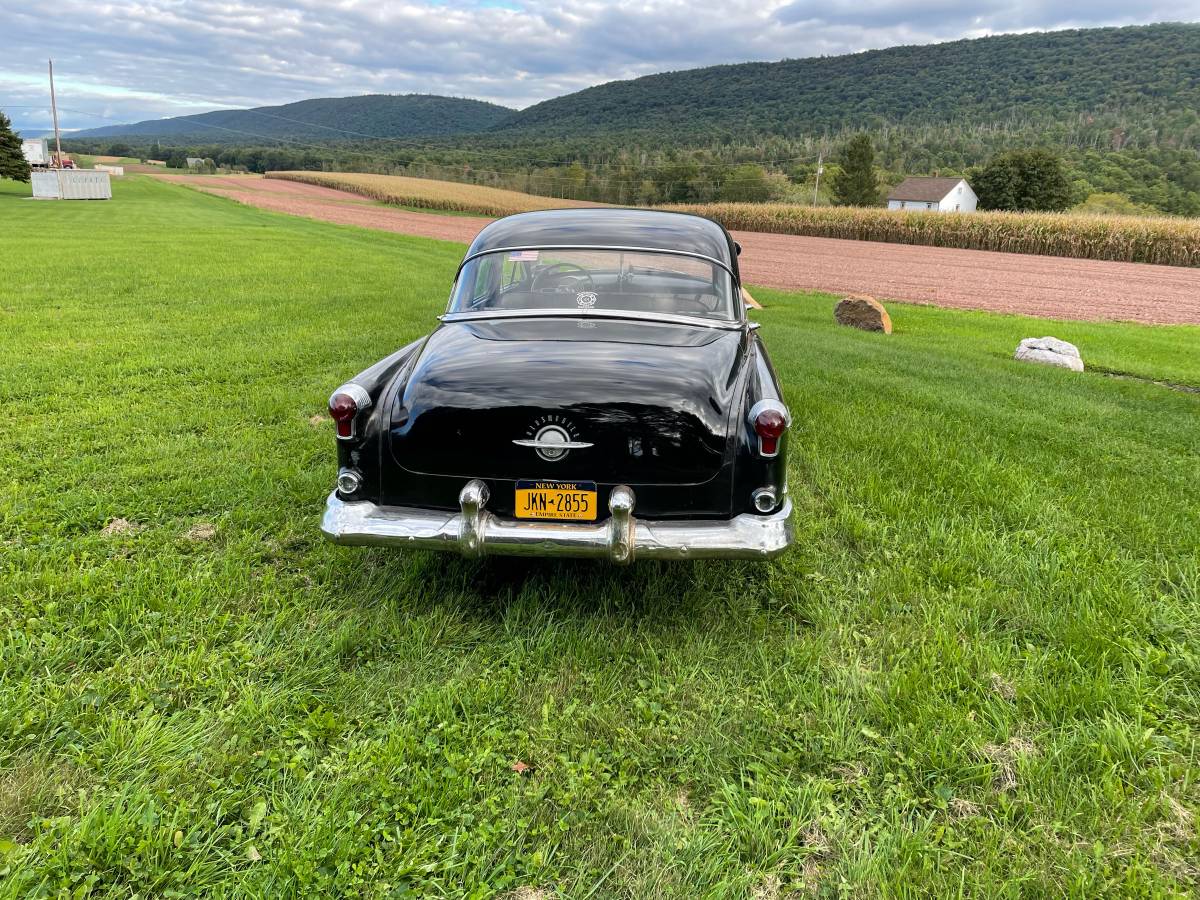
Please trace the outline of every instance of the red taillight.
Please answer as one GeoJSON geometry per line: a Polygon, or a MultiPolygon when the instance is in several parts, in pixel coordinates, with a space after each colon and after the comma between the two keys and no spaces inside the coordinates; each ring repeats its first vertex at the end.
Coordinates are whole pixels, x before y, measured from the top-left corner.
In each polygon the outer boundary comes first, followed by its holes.
{"type": "Polygon", "coordinates": [[[372,399],[366,389],[353,382],[347,382],[339,387],[330,398],[328,406],[330,414],[336,424],[336,431],[339,440],[350,440],[356,438],[356,423],[361,424],[358,420],[362,419],[364,412],[372,406],[372,399]]]}
{"type": "Polygon", "coordinates": [[[758,413],[754,420],[754,429],[759,438],[759,451],[765,456],[773,456],[777,454],[779,442],[787,427],[787,420],[785,415],[781,410],[773,408],[767,408],[758,413]]]}
{"type": "Polygon", "coordinates": [[[355,399],[346,393],[335,393],[329,400],[329,411],[336,424],[337,434],[339,438],[348,438],[353,436],[353,422],[358,410],[358,405],[355,399]]]}

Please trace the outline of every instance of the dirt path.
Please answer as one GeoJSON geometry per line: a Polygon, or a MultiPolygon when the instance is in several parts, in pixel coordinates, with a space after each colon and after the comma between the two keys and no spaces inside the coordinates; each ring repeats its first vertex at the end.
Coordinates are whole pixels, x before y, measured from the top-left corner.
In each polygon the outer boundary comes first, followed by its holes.
{"type": "MultiPolygon", "coordinates": [[[[735,231],[743,250],[740,262],[746,283],[787,290],[866,293],[884,299],[1065,319],[1131,321],[1156,324],[1200,324],[1200,269],[1013,254],[735,231]]],[[[467,243],[490,219],[414,212],[383,206],[356,195],[319,186],[247,176],[156,176],[261,208],[325,221],[467,243]]]]}
{"type": "Polygon", "coordinates": [[[303,183],[246,176],[160,176],[161,180],[184,184],[199,190],[228,197],[242,203],[264,209],[340,224],[351,225],[463,243],[468,243],[491,219],[479,217],[414,212],[385,206],[355,194],[303,183]]]}

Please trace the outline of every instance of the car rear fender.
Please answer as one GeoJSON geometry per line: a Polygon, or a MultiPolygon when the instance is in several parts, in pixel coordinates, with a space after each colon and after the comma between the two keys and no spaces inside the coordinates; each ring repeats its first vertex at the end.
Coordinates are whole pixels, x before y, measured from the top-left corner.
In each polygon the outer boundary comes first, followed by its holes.
{"type": "Polygon", "coordinates": [[[389,387],[398,380],[402,381],[418,357],[428,336],[424,336],[400,349],[359,373],[341,386],[356,385],[364,390],[371,400],[371,407],[364,412],[354,438],[337,441],[338,470],[349,468],[361,474],[361,487],[353,494],[344,496],[347,500],[378,497],[380,479],[379,475],[382,435],[386,433],[388,417],[385,411],[388,404],[389,387]]]}
{"type": "Polygon", "coordinates": [[[754,511],[752,496],[755,491],[763,487],[773,489],[782,501],[787,485],[787,462],[790,427],[783,437],[776,456],[766,457],[759,453],[759,440],[750,418],[749,412],[761,401],[774,401],[786,407],[776,375],[764,345],[756,334],[751,334],[750,359],[746,375],[745,392],[736,420],[731,423],[730,431],[737,441],[734,450],[734,477],[732,481],[732,509],[734,514],[754,511]]]}

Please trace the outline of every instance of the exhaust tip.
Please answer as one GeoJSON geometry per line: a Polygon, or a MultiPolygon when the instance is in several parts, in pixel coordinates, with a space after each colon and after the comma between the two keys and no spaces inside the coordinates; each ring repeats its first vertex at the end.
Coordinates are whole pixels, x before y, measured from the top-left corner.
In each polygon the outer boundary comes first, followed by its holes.
{"type": "Polygon", "coordinates": [[[768,513],[774,510],[778,505],[778,497],[774,489],[769,487],[763,487],[754,491],[752,495],[752,501],[756,510],[761,513],[768,513]]]}
{"type": "Polygon", "coordinates": [[[362,481],[361,475],[357,471],[348,468],[344,468],[339,471],[336,482],[339,491],[343,494],[349,495],[354,493],[361,487],[362,481]]]}

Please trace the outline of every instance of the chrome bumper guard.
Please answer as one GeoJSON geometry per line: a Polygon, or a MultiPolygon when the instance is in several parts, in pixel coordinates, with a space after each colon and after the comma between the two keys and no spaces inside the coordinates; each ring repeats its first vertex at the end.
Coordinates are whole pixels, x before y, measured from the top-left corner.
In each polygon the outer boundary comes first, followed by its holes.
{"type": "Polygon", "coordinates": [[[768,559],[782,553],[792,542],[790,498],[775,514],[742,514],[727,520],[646,521],[633,517],[635,497],[631,488],[621,485],[611,491],[608,521],[594,524],[523,521],[501,518],[485,509],[490,494],[484,481],[472,480],[460,491],[458,513],[403,507],[383,507],[368,501],[344,501],[334,492],[329,496],[320,529],[334,542],[346,545],[378,545],[457,551],[468,557],[494,555],[559,556],[604,558],[621,565],[637,559],[692,559],[703,558],[768,559]]]}

